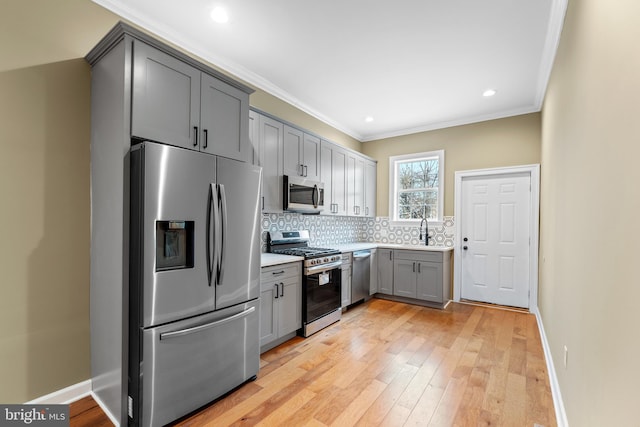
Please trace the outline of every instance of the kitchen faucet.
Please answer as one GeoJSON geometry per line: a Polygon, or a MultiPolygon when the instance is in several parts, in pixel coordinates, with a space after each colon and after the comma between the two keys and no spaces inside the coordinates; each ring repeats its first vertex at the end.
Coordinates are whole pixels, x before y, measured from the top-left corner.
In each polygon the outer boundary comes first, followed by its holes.
{"type": "Polygon", "coordinates": [[[426,218],[422,218],[420,225],[420,235],[419,239],[422,240],[423,237],[422,232],[422,228],[423,222],[425,225],[425,234],[424,238],[425,242],[425,246],[428,246],[428,233],[429,231],[428,226],[428,222],[426,218]]]}

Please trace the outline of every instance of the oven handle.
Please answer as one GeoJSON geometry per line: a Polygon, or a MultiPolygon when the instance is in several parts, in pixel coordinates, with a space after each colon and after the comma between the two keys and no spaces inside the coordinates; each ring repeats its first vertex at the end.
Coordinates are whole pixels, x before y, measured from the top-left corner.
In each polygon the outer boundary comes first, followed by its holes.
{"type": "Polygon", "coordinates": [[[341,268],[342,262],[341,260],[330,263],[305,268],[304,273],[307,276],[319,273],[321,273],[338,268],[341,268]]]}

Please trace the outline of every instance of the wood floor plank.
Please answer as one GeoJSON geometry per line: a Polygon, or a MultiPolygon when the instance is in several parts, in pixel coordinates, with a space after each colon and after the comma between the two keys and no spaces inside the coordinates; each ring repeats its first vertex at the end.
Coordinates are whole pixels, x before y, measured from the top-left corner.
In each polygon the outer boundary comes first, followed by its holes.
{"type": "MultiPolygon", "coordinates": [[[[535,424],[552,427],[557,425],[541,341],[535,317],[525,312],[509,311],[498,308],[451,303],[444,311],[385,300],[374,299],[344,312],[341,321],[307,338],[297,337],[261,355],[260,370],[257,380],[248,383],[199,411],[176,422],[177,426],[301,426],[324,427],[332,425],[351,426],[453,425],[458,426],[531,426],[535,424]]],[[[89,398],[72,403],[70,411],[72,426],[112,425],[94,400],[89,398]]]]}
{"type": "Polygon", "coordinates": [[[331,426],[338,427],[355,425],[372,404],[379,396],[387,386],[386,384],[376,380],[373,380],[347,407],[331,424],[331,426]]]}
{"type": "Polygon", "coordinates": [[[380,395],[371,405],[365,414],[360,418],[356,425],[362,427],[374,426],[381,424],[389,412],[396,403],[398,398],[419,369],[414,366],[399,364],[394,364],[394,368],[399,367],[394,376],[380,395]]]}

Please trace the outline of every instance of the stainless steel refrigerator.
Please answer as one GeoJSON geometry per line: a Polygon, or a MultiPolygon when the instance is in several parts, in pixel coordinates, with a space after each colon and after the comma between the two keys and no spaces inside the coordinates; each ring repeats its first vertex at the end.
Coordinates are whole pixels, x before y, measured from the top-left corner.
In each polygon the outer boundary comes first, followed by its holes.
{"type": "Polygon", "coordinates": [[[259,368],[259,287],[260,259],[259,192],[262,176],[261,168],[225,158],[145,141],[131,149],[131,196],[129,308],[129,379],[128,408],[130,424],[147,426],[164,425],[195,410],[256,376],[259,368]]]}

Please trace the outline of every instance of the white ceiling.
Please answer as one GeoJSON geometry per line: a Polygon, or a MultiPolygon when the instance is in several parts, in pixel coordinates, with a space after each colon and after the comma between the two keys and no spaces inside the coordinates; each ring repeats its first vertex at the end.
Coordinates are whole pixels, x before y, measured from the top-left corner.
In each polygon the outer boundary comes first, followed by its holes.
{"type": "Polygon", "coordinates": [[[301,109],[359,140],[364,141],[533,112],[540,110],[563,22],[567,0],[400,0],[395,2],[374,0],[93,0],[107,9],[301,109]],[[228,10],[229,22],[217,25],[210,18],[210,10],[221,4],[228,10]],[[496,96],[487,99],[481,95],[488,87],[497,90],[496,96]],[[367,116],[374,117],[374,122],[364,122],[367,116]]]}

